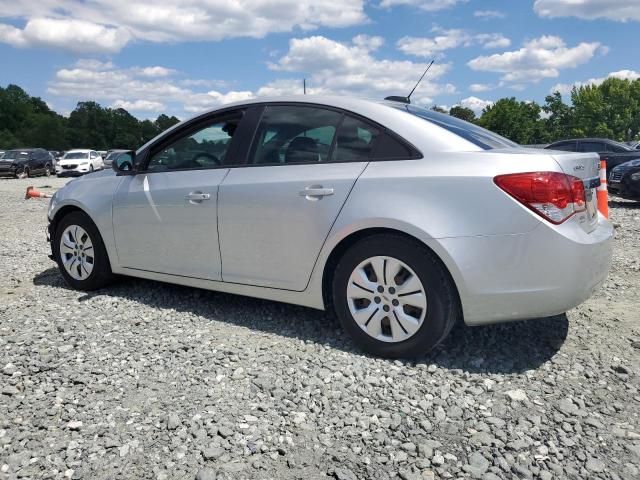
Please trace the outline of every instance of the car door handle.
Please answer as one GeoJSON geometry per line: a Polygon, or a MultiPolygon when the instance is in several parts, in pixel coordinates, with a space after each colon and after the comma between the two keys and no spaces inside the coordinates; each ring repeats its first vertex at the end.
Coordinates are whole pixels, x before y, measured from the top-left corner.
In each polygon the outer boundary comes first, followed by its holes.
{"type": "Polygon", "coordinates": [[[185,199],[189,201],[191,203],[199,203],[205,200],[209,200],[211,198],[210,194],[206,193],[198,192],[192,192],[185,196],[185,199]]]}
{"type": "Polygon", "coordinates": [[[321,186],[310,186],[299,192],[300,196],[311,197],[320,197],[332,195],[334,194],[334,188],[325,188],[321,186]]]}

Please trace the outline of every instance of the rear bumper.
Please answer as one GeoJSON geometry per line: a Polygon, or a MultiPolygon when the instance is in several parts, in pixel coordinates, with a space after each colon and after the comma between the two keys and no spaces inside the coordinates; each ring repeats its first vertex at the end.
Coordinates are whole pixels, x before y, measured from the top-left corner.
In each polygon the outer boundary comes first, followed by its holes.
{"type": "Polygon", "coordinates": [[[465,321],[468,325],[479,325],[512,320],[545,317],[565,312],[585,301],[599,288],[606,278],[611,264],[613,236],[613,225],[600,215],[596,230],[588,234],[572,221],[557,227],[544,223],[529,233],[512,235],[489,236],[443,239],[439,241],[457,267],[456,282],[459,290],[465,321]]]}

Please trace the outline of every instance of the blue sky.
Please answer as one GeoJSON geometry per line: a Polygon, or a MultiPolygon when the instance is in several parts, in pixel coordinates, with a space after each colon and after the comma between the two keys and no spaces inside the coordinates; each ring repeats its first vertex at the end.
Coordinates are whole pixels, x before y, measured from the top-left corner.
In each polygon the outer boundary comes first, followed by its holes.
{"type": "Polygon", "coordinates": [[[257,95],[301,93],[302,77],[306,77],[310,93],[330,93],[380,98],[390,94],[406,95],[432,57],[437,60],[428,77],[413,96],[416,102],[426,105],[464,105],[477,110],[504,96],[540,101],[555,88],[567,93],[573,84],[597,83],[611,75],[623,78],[640,78],[640,64],[634,49],[640,30],[640,0],[339,0],[39,0],[0,0],[0,86],[15,83],[47,101],[55,110],[67,115],[80,100],[94,100],[106,106],[123,107],[140,118],[153,118],[163,112],[185,118],[212,106],[257,95]]]}

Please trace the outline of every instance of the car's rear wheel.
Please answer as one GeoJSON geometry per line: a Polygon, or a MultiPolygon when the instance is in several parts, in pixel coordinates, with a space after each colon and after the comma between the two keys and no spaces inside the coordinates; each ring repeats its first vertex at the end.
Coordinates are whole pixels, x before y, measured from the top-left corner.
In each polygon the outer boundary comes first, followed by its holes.
{"type": "Polygon", "coordinates": [[[372,354],[387,357],[411,357],[424,354],[443,340],[456,322],[459,310],[456,290],[447,272],[437,257],[428,249],[417,242],[400,235],[382,234],[365,238],[348,249],[338,263],[333,280],[333,301],[337,316],[345,329],[362,349],[372,354]]]}
{"type": "Polygon", "coordinates": [[[112,281],[113,277],[110,266],[107,252],[101,237],[96,227],[89,217],[83,212],[76,211],[70,213],[61,219],[56,228],[53,241],[54,255],[60,270],[67,284],[75,289],[84,290],[95,290],[103,287],[112,281]]]}

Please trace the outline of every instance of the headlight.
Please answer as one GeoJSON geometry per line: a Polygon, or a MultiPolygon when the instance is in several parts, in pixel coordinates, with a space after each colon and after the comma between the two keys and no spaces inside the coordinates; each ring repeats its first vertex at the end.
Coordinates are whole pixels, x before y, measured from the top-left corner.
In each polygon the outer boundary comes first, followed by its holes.
{"type": "Polygon", "coordinates": [[[632,181],[639,181],[640,179],[640,172],[637,172],[632,174],[631,175],[630,177],[632,181]]]}
{"type": "Polygon", "coordinates": [[[51,218],[50,216],[53,210],[54,210],[57,203],[57,190],[52,196],[49,202],[48,211],[48,217],[51,218]]]}
{"type": "Polygon", "coordinates": [[[80,162],[80,165],[87,165],[90,163],[87,161],[84,161],[80,162]]]}
{"type": "Polygon", "coordinates": [[[630,161],[625,164],[626,166],[637,167],[635,166],[640,166],[640,159],[636,160],[634,160],[630,161]]]}

